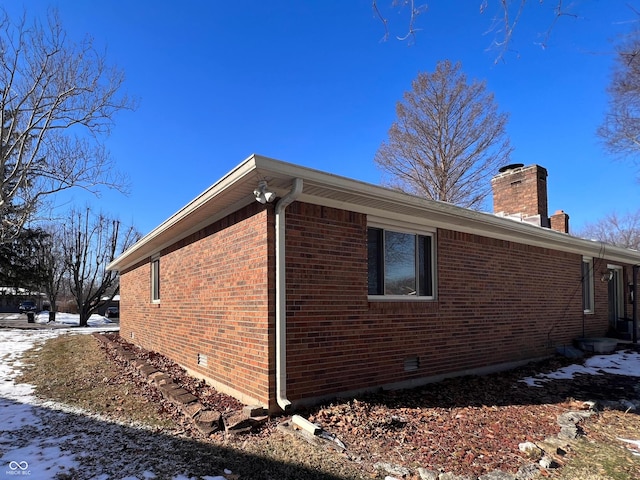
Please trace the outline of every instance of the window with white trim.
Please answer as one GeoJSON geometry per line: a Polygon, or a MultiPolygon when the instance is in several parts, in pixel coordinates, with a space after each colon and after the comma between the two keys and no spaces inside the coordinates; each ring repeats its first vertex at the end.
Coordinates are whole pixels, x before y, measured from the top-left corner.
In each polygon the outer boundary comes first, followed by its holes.
{"type": "Polygon", "coordinates": [[[154,303],[160,303],[160,257],[156,256],[151,258],[151,301],[154,303]]]}
{"type": "Polygon", "coordinates": [[[409,297],[425,299],[434,299],[434,281],[435,273],[433,257],[434,243],[432,234],[420,234],[369,227],[368,232],[368,296],[395,297],[409,297]]]}
{"type": "Polygon", "coordinates": [[[594,313],[594,282],[593,263],[593,259],[588,257],[583,257],[582,262],[582,294],[583,309],[584,313],[594,313]]]}

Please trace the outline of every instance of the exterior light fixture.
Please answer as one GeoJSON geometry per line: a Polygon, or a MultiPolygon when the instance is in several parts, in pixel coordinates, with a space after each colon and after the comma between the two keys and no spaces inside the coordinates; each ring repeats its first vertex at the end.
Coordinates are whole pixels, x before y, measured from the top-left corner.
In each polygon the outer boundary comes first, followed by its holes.
{"type": "Polygon", "coordinates": [[[613,279],[614,275],[614,271],[612,269],[608,269],[607,271],[602,272],[601,281],[601,282],[605,283],[609,282],[613,279]]]}
{"type": "Polygon", "coordinates": [[[271,203],[276,198],[276,194],[273,192],[268,190],[267,183],[264,179],[258,182],[258,186],[253,192],[257,201],[262,204],[271,203]]]}

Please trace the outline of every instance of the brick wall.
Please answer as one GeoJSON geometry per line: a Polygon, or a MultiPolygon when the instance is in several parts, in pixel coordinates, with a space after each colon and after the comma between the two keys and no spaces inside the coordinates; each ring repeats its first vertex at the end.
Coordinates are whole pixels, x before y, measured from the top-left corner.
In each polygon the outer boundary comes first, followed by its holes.
{"type": "MultiPolygon", "coordinates": [[[[607,330],[607,284],[599,281],[599,269],[606,268],[606,260],[595,260],[595,314],[582,315],[581,256],[441,229],[436,234],[437,301],[369,301],[367,297],[367,215],[294,201],[286,211],[287,292],[287,396],[295,402],[425,378],[546,355],[582,334],[602,336],[607,330]],[[419,359],[416,370],[405,371],[405,361],[419,359]]],[[[161,303],[150,303],[150,264],[147,260],[121,273],[121,336],[148,349],[164,353],[199,376],[207,377],[215,386],[248,402],[258,401],[274,409],[274,326],[275,277],[273,205],[265,207],[255,203],[161,252],[161,303]],[[197,364],[198,353],[208,355],[208,367],[197,364]]]]}
{"type": "Polygon", "coordinates": [[[125,340],[135,343],[146,349],[163,353],[198,376],[205,377],[222,390],[231,393],[249,403],[258,402],[267,405],[273,389],[272,351],[269,347],[269,336],[274,327],[273,287],[275,280],[273,269],[273,206],[266,208],[255,203],[161,252],[160,263],[161,302],[153,305],[150,300],[150,261],[145,261],[121,274],[121,334],[125,340]],[[198,365],[198,354],[207,355],[207,366],[198,365]]]}
{"type": "Polygon", "coordinates": [[[582,311],[581,256],[446,230],[437,232],[437,300],[424,302],[367,301],[366,216],[334,209],[294,203],[287,212],[287,263],[288,293],[287,348],[288,395],[291,400],[326,397],[334,394],[446,374],[459,371],[539,357],[553,353],[556,346],[571,344],[572,339],[582,335],[583,317],[587,335],[603,336],[608,327],[606,285],[596,281],[596,313],[585,317],[582,311]],[[419,369],[405,372],[405,360],[411,357],[419,358],[419,369]]]}

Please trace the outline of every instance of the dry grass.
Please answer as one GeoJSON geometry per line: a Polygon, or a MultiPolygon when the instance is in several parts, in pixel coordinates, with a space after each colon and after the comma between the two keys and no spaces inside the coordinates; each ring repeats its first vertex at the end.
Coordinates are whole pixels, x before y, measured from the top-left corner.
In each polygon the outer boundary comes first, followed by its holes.
{"type": "Polygon", "coordinates": [[[94,338],[87,335],[65,335],[50,340],[41,347],[28,351],[23,358],[24,368],[18,382],[36,385],[36,393],[41,397],[76,407],[114,419],[139,423],[158,428],[176,428],[176,423],[172,418],[162,414],[161,407],[151,402],[144,396],[139,394],[140,387],[129,380],[111,364],[105,361],[105,355],[94,338]]]}
{"type": "Polygon", "coordinates": [[[640,479],[640,457],[636,456],[627,448],[628,444],[619,440],[619,438],[640,440],[640,416],[632,413],[618,411],[605,411],[585,424],[586,436],[573,444],[569,460],[554,478],[562,480],[635,480],[640,479]]]}

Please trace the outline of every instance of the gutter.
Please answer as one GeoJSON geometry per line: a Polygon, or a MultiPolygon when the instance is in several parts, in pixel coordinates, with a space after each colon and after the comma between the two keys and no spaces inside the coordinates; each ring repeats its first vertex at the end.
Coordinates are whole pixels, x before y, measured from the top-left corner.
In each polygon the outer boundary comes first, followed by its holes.
{"type": "Polygon", "coordinates": [[[300,178],[294,178],[291,191],[277,202],[275,206],[276,278],[276,373],[276,399],[278,404],[283,411],[287,411],[291,407],[291,403],[286,396],[286,275],[285,238],[285,208],[296,200],[302,192],[304,181],[300,178]]]}

